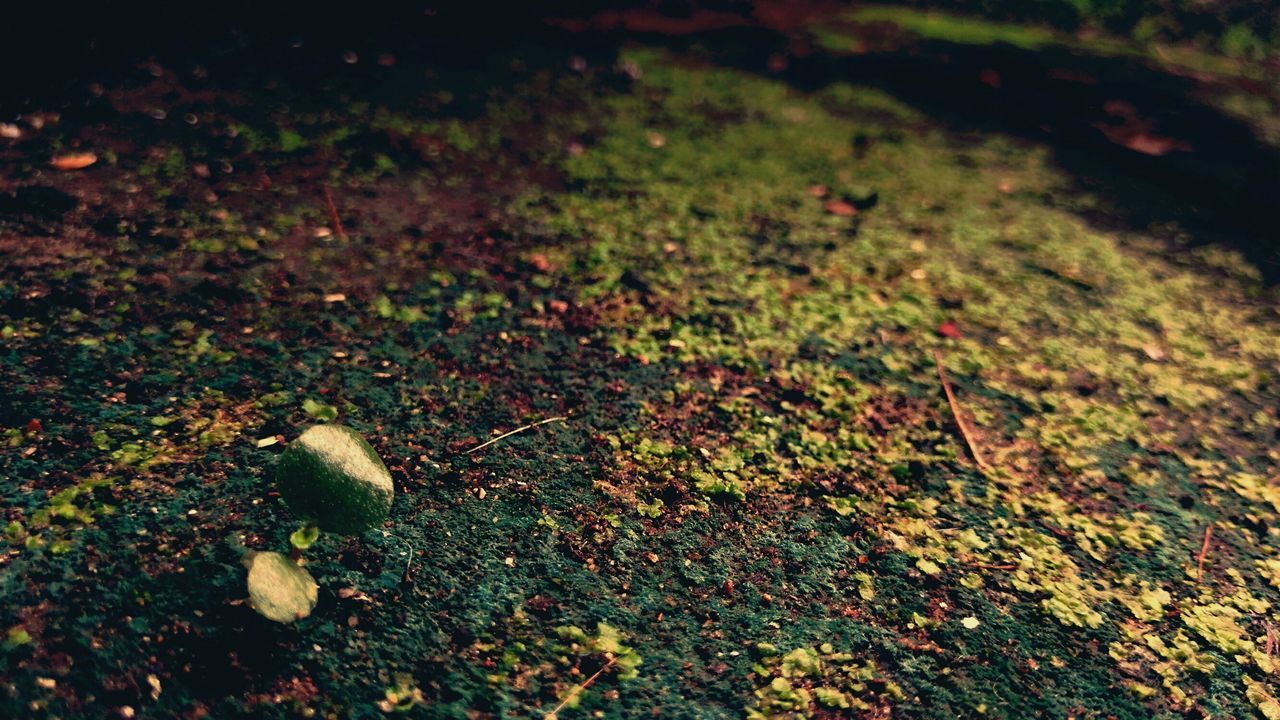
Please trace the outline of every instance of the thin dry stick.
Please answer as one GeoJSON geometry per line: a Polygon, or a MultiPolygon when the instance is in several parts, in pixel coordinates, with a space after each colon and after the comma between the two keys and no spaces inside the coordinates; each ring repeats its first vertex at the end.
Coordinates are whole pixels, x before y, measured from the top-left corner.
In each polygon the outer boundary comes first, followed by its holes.
{"type": "Polygon", "coordinates": [[[340,220],[338,212],[327,185],[321,185],[322,189],[333,230],[340,240],[346,241],[346,236],[345,231],[340,220]]]}
{"type": "Polygon", "coordinates": [[[982,457],[964,419],[952,388],[947,378],[944,370],[941,356],[938,351],[934,349],[933,354],[938,375],[953,416],[962,438],[977,466],[984,472],[990,472],[990,467],[982,457]]]}
{"type": "Polygon", "coordinates": [[[611,656],[606,664],[584,682],[576,686],[570,690],[556,708],[546,715],[543,720],[558,720],[558,712],[561,710],[578,695],[584,691],[591,685],[605,672],[614,666],[616,662],[616,658],[611,656]]]}
{"type": "Polygon", "coordinates": [[[567,420],[569,416],[556,416],[520,427],[491,439],[464,452],[464,454],[471,454],[508,437],[551,422],[567,420]]]}
{"type": "Polygon", "coordinates": [[[1201,583],[1203,575],[1204,563],[1206,555],[1210,547],[1213,526],[1210,525],[1206,527],[1202,546],[1198,554],[1197,561],[1197,584],[1201,583]]]}

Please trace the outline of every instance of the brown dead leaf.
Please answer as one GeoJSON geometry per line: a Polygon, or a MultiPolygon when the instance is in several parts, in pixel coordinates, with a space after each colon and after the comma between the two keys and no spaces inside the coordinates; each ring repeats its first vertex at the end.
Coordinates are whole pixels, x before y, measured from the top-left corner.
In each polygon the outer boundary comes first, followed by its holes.
{"type": "Polygon", "coordinates": [[[1140,153],[1156,157],[1163,156],[1173,151],[1191,151],[1193,146],[1183,140],[1158,134],[1154,130],[1153,123],[1141,115],[1135,107],[1123,101],[1113,100],[1104,104],[1103,108],[1111,117],[1111,122],[1098,122],[1093,124],[1109,141],[1140,153]]]}

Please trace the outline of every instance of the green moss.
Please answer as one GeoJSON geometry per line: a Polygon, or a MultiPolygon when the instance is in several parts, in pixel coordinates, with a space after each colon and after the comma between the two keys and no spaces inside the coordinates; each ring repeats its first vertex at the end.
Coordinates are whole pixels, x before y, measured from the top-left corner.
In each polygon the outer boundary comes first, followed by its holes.
{"type": "MultiPolygon", "coordinates": [[[[102,607],[130,609],[124,634],[69,633],[51,643],[119,667],[152,667],[165,678],[211,647],[278,662],[230,667],[194,684],[172,684],[137,712],[174,715],[205,705],[213,716],[403,712],[454,717],[542,717],[562,701],[583,716],[833,716],[1146,717],[1198,711],[1227,718],[1268,711],[1275,667],[1265,648],[1279,557],[1271,547],[1280,507],[1268,485],[1274,459],[1276,334],[1256,268],[1222,246],[1167,253],[1179,228],[1109,230],[1108,201],[1081,190],[1052,145],[952,125],[882,90],[851,82],[792,83],[805,69],[771,76],[717,65],[716,37],[685,53],[637,46],[583,73],[537,67],[467,98],[414,73],[412,111],[363,102],[228,119],[216,150],[166,147],[126,179],[147,199],[189,191],[165,178],[229,152],[238,172],[218,179],[219,214],[154,208],[155,224],[179,238],[171,252],[123,226],[115,249],[0,286],[6,308],[51,307],[48,316],[3,318],[0,369],[19,405],[86,420],[46,417],[47,433],[4,427],[4,473],[16,479],[6,541],[29,548],[6,566],[14,606],[23,629],[73,627],[102,607]],[[313,563],[334,587],[303,628],[262,634],[227,599],[243,592],[230,548],[239,537],[280,547],[299,520],[260,496],[274,438],[298,418],[337,419],[374,426],[413,495],[390,533],[366,533],[313,563]],[[281,182],[265,191],[243,175],[283,178],[319,159],[339,204],[362,220],[348,242],[311,236],[328,218],[313,192],[281,182]],[[465,455],[489,431],[563,413],[572,421],[465,455]],[[159,277],[220,290],[142,295],[159,277]],[[943,395],[934,350],[959,401],[954,411],[943,395]],[[94,301],[73,312],[54,301],[60,292],[94,301]],[[1207,525],[1213,539],[1200,578],[1196,558],[1207,525]],[[494,241],[481,257],[466,247],[481,230],[494,241]],[[67,492],[84,478],[118,478],[112,485],[67,492]],[[53,377],[28,360],[48,356],[67,376],[53,377]],[[47,283],[52,294],[29,304],[19,294],[47,283]],[[955,428],[965,418],[984,468],[955,428]],[[50,578],[51,605],[27,578],[50,578]],[[557,178],[550,188],[528,184],[529,173],[557,178]]],[[[830,51],[889,52],[867,43],[1058,45],[1097,55],[1110,43],[908,9],[857,8],[856,25],[895,23],[908,32],[820,27],[814,65],[845,62],[830,51]]],[[[1274,107],[1244,93],[1213,100],[1256,128],[1274,107]]],[[[85,713],[112,714],[97,686],[76,698],[85,713]]],[[[45,701],[20,682],[5,708],[45,701]]],[[[361,527],[388,517],[381,494],[361,527]]]]}
{"type": "Polygon", "coordinates": [[[966,17],[936,10],[922,11],[910,8],[879,6],[865,6],[852,11],[847,15],[851,20],[864,23],[886,22],[926,38],[946,40],[959,43],[986,45],[996,43],[1004,43],[1028,50],[1038,50],[1051,43],[1064,42],[1066,37],[1044,27],[996,22],[974,17],[966,17]]]}
{"type": "Polygon", "coordinates": [[[323,403],[311,398],[308,398],[303,401],[302,409],[306,414],[314,419],[326,422],[331,422],[337,419],[338,415],[338,411],[335,406],[323,403]]]}
{"type": "Polygon", "coordinates": [[[849,710],[865,713],[883,707],[884,701],[906,697],[901,688],[883,675],[873,661],[860,662],[848,653],[837,653],[831,644],[824,644],[816,648],[802,646],[781,655],[772,645],[762,644],[757,647],[761,657],[753,671],[763,684],[755,690],[756,703],[747,708],[747,717],[753,720],[822,717],[824,712],[831,710],[849,710]]]}

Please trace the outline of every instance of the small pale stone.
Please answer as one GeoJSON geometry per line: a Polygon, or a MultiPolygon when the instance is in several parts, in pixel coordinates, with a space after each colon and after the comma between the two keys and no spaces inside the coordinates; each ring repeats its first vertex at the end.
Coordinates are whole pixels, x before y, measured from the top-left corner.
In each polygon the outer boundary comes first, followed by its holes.
{"type": "Polygon", "coordinates": [[[249,562],[248,587],[251,605],[263,616],[278,622],[290,622],[307,616],[315,606],[318,594],[318,586],[307,572],[285,556],[272,552],[261,552],[254,555],[249,562]]]}

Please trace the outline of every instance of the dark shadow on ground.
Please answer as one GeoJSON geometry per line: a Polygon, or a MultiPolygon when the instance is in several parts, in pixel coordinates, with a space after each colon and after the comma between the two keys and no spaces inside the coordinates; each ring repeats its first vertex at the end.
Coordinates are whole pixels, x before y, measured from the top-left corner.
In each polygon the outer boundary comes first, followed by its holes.
{"type": "MultiPolygon", "coordinates": [[[[1032,51],[1004,44],[981,46],[935,41],[916,41],[892,51],[842,55],[805,47],[797,54],[795,38],[763,27],[735,27],[678,35],[645,34],[642,40],[692,54],[697,60],[777,78],[806,93],[840,81],[879,88],[928,114],[932,120],[957,133],[1001,133],[1042,143],[1052,148],[1054,162],[1069,173],[1079,191],[1093,193],[1101,203],[1088,220],[1105,229],[1155,229],[1158,236],[1171,234],[1160,229],[1172,223],[1191,235],[1192,245],[1215,244],[1236,249],[1258,267],[1267,286],[1280,282],[1280,234],[1276,232],[1275,207],[1280,195],[1280,149],[1262,142],[1247,124],[1205,103],[1203,81],[1166,72],[1133,58],[1092,56],[1059,45],[1032,51]]],[[[1237,81],[1245,91],[1263,93],[1262,83],[1237,81]]]]}
{"type": "MultiPolygon", "coordinates": [[[[462,116],[482,112],[491,93],[547,67],[563,68],[571,55],[581,55],[593,64],[612,62],[621,46],[637,40],[666,46],[720,65],[778,78],[803,92],[838,81],[878,87],[929,114],[934,121],[958,133],[1001,133],[1048,144],[1055,162],[1072,177],[1078,189],[1100,198],[1100,209],[1089,220],[1106,229],[1157,229],[1174,223],[1191,235],[1193,244],[1214,244],[1237,249],[1259,268],[1267,285],[1280,284],[1280,248],[1272,209],[1280,195],[1280,150],[1260,141],[1246,124],[1205,103],[1203,80],[1169,73],[1134,58],[1093,56],[1058,46],[1031,51],[1003,44],[980,46],[937,41],[905,41],[889,50],[840,55],[814,48],[786,18],[745,9],[751,3],[731,2],[707,16],[710,29],[700,30],[697,15],[652,24],[659,32],[606,31],[580,19],[577,33],[544,23],[548,13],[586,18],[611,3],[530,4],[515,7],[448,4],[441,10],[399,4],[360,10],[286,3],[263,9],[230,2],[192,17],[155,2],[108,2],[68,27],[65,56],[37,64],[0,90],[0,110],[58,109],[67,124],[113,122],[117,114],[87,90],[95,82],[108,87],[141,83],[152,67],[138,64],[146,60],[185,76],[186,90],[238,90],[249,94],[250,101],[369,102],[399,109],[420,108],[424,71],[438,87],[452,78],[458,95],[446,112],[462,116]],[[395,58],[394,71],[378,66],[382,52],[395,58]],[[339,58],[353,51],[360,62],[348,65],[339,58]]],[[[16,207],[4,210],[24,223],[40,222],[39,211],[16,207]]],[[[38,9],[8,27],[34,27],[51,11],[38,9]]],[[[11,46],[8,53],[36,53],[33,40],[11,46]]],[[[1270,92],[1260,82],[1246,91],[1270,92]]]]}

